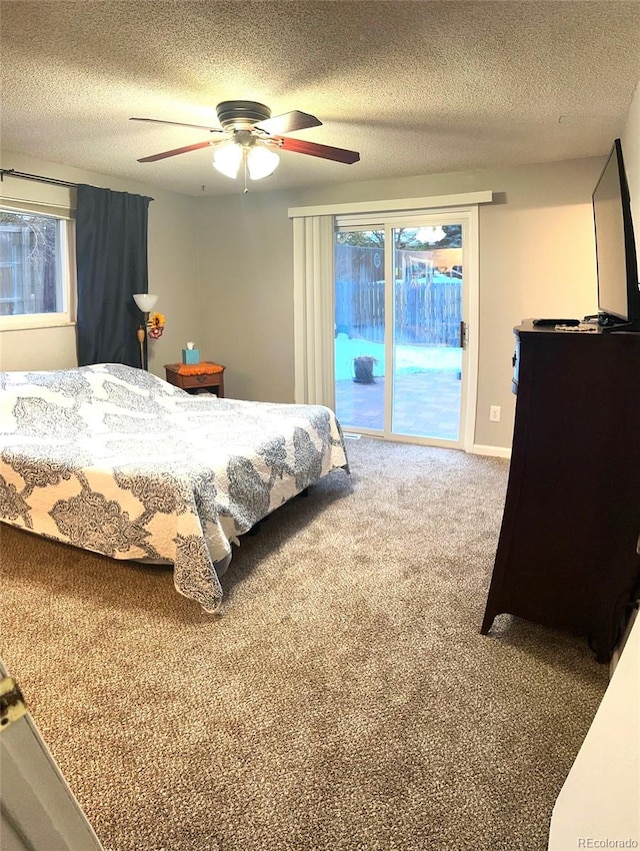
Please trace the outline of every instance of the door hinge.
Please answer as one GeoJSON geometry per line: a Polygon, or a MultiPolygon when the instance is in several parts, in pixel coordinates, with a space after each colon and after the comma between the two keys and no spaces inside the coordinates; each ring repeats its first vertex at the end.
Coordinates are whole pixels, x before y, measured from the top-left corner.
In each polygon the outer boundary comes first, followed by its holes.
{"type": "Polygon", "coordinates": [[[16,721],[25,714],[27,710],[22,693],[17,683],[10,677],[4,677],[0,682],[0,730],[4,729],[16,721]]]}

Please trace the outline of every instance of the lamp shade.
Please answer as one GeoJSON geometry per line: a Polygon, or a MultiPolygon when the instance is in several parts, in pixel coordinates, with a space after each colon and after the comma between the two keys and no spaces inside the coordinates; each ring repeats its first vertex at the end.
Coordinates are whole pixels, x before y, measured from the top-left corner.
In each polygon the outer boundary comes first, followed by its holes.
{"type": "Polygon", "coordinates": [[[279,163],[280,159],[278,154],[262,146],[255,145],[248,153],[247,162],[250,178],[254,180],[259,180],[272,174],[279,163]]]}
{"type": "Polygon", "coordinates": [[[141,293],[137,293],[133,295],[136,304],[141,311],[148,314],[154,307],[158,299],[157,294],[141,293]]]}
{"type": "Polygon", "coordinates": [[[216,147],[214,154],[213,163],[214,168],[226,176],[232,178],[236,178],[242,158],[242,148],[233,142],[216,147]]]}

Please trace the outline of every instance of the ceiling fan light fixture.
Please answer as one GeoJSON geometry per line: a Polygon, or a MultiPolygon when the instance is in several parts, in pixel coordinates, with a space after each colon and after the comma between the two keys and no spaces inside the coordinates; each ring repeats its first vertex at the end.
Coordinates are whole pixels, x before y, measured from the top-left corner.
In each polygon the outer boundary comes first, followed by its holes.
{"type": "Polygon", "coordinates": [[[209,139],[137,159],[141,163],[154,162],[186,153],[214,146],[213,163],[214,168],[231,179],[235,179],[242,167],[245,193],[247,189],[247,179],[259,180],[272,174],[279,163],[279,157],[273,148],[348,164],[357,163],[360,159],[359,152],[293,138],[285,134],[319,126],[323,123],[314,116],[298,110],[294,110],[272,117],[270,108],[256,101],[222,101],[216,108],[220,128],[147,118],[131,118],[136,121],[150,121],[188,127],[199,127],[219,136],[214,139],[209,139]]]}
{"type": "Polygon", "coordinates": [[[226,176],[233,179],[237,177],[238,172],[243,156],[242,148],[233,142],[228,143],[215,148],[213,163],[214,168],[226,176]]]}
{"type": "Polygon", "coordinates": [[[247,157],[247,164],[250,178],[254,180],[260,180],[272,174],[278,165],[280,160],[278,154],[264,146],[256,144],[249,151],[247,157]]]}

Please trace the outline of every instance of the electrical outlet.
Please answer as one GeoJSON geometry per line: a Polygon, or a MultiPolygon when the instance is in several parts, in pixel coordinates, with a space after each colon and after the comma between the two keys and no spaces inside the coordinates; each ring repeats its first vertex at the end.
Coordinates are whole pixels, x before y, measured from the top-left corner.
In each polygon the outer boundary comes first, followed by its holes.
{"type": "Polygon", "coordinates": [[[501,407],[496,405],[490,406],[490,411],[489,420],[492,422],[500,422],[501,416],[501,407]]]}

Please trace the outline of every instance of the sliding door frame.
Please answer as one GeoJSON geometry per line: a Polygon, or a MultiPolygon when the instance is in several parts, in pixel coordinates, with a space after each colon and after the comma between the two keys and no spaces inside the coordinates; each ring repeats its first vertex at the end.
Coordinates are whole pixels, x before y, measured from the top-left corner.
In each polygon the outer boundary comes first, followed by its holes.
{"type": "MultiPolygon", "coordinates": [[[[357,428],[356,431],[394,441],[418,443],[469,450],[474,442],[477,382],[479,307],[478,209],[474,206],[466,208],[445,209],[351,215],[336,217],[335,231],[366,230],[385,230],[385,373],[390,379],[385,382],[384,419],[384,431],[357,428]],[[463,267],[461,317],[465,330],[461,356],[462,384],[460,396],[458,439],[442,439],[426,436],[406,435],[392,431],[393,397],[395,379],[394,358],[395,300],[393,286],[388,284],[394,280],[394,244],[392,236],[395,229],[435,225],[458,224],[462,225],[462,263],[463,267]]],[[[323,369],[335,371],[332,353],[330,358],[324,357],[323,369]]]]}
{"type": "MultiPolygon", "coordinates": [[[[328,240],[326,228],[322,242],[307,246],[305,234],[314,219],[326,216],[343,217],[359,214],[368,221],[391,213],[400,214],[406,220],[425,215],[452,215],[468,221],[463,241],[465,269],[464,285],[466,300],[465,336],[467,344],[463,348],[465,388],[462,396],[467,402],[461,419],[460,448],[471,452],[474,441],[477,396],[479,327],[479,225],[478,204],[493,202],[493,193],[489,190],[457,195],[304,207],[290,208],[287,215],[294,220],[294,318],[296,402],[323,404],[335,409],[334,357],[326,342],[327,329],[333,329],[333,262],[334,240],[328,240]]],[[[393,435],[393,439],[406,442],[413,439],[400,435],[393,435]]]]}

